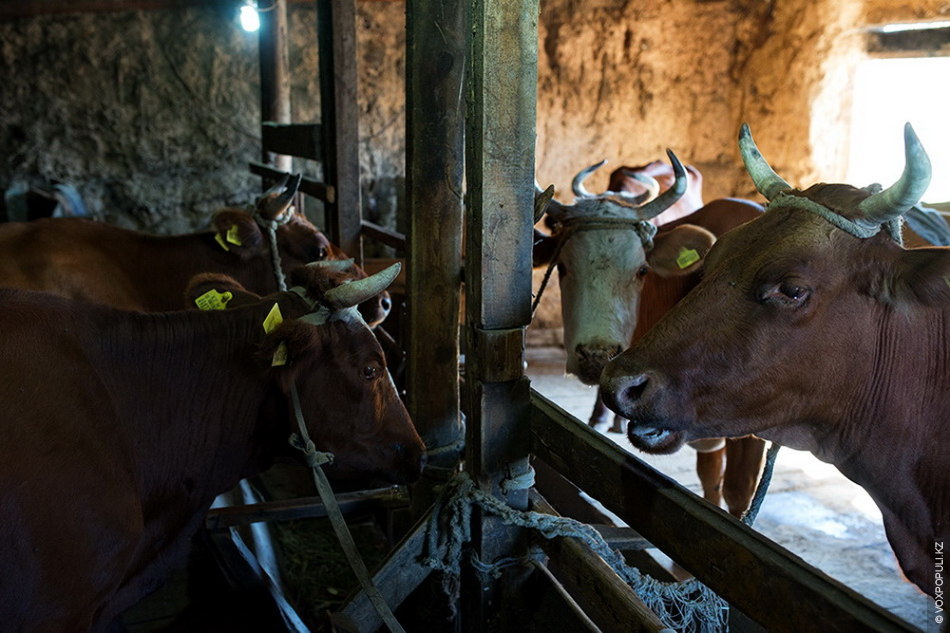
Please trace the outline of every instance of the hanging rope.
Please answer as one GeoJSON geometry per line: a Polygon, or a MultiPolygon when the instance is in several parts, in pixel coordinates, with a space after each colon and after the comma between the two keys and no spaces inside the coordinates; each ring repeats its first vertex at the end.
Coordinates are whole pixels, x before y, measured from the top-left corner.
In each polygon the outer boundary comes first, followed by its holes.
{"type": "Polygon", "coordinates": [[[749,508],[743,515],[741,521],[748,526],[752,526],[758,514],[760,508],[764,500],[770,484],[778,451],[781,448],[779,444],[772,442],[767,452],[765,463],[762,474],[749,508]]]}
{"type": "Polygon", "coordinates": [[[251,215],[268,236],[270,250],[274,269],[279,291],[286,291],[287,289],[285,277],[282,268],[280,253],[278,249],[276,233],[278,227],[288,223],[293,219],[294,213],[288,210],[274,220],[270,220],[263,217],[255,207],[250,210],[251,215]]]}
{"type": "Polygon", "coordinates": [[[544,275],[533,303],[531,313],[533,318],[552,273],[558,262],[562,251],[568,240],[577,232],[592,230],[632,230],[636,232],[646,252],[653,248],[653,238],[657,231],[657,227],[648,221],[630,218],[614,217],[593,217],[577,216],[568,218],[560,222],[553,236],[557,238],[555,249],[544,275]]]}
{"type": "Polygon", "coordinates": [[[306,462],[311,468],[318,493],[325,507],[333,529],[340,543],[349,564],[367,597],[382,620],[392,633],[405,633],[373,581],[360,555],[336,500],[329,482],[321,466],[333,462],[333,454],[317,451],[308,434],[295,384],[291,384],[291,398],[299,434],[292,434],[290,438],[291,445],[304,452],[306,462]]]}
{"type": "MultiPolygon", "coordinates": [[[[710,589],[695,579],[679,582],[660,582],[627,565],[621,554],[611,548],[599,533],[590,526],[568,518],[511,508],[500,499],[479,489],[468,474],[463,472],[448,482],[435,504],[426,530],[425,551],[422,563],[443,573],[443,588],[454,604],[458,600],[463,546],[471,541],[472,509],[476,505],[484,511],[499,517],[507,524],[533,529],[546,538],[565,537],[578,538],[606,561],[631,587],[666,625],[682,633],[719,633],[726,625],[728,605],[710,589]]],[[[499,573],[501,566],[513,565],[513,559],[506,558],[489,564],[482,561],[471,560],[483,574],[499,573]]]]}

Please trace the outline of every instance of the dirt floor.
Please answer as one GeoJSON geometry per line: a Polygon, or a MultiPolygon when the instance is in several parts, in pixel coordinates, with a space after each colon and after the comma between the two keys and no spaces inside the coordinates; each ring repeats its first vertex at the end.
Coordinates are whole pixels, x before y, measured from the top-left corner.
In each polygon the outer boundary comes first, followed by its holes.
{"type": "MultiPolygon", "coordinates": [[[[836,579],[912,624],[926,631],[932,624],[934,602],[900,577],[896,562],[885,536],[880,513],[866,492],[839,473],[836,468],[818,460],[809,453],[784,448],[779,451],[770,488],[755,525],[755,529],[836,579]]],[[[595,400],[597,391],[564,374],[565,356],[562,348],[546,347],[528,349],[528,373],[534,388],[586,423],[595,400]]],[[[701,487],[695,472],[695,452],[687,448],[672,455],[648,455],[634,449],[623,434],[605,432],[616,443],[701,496],[701,487]]]]}

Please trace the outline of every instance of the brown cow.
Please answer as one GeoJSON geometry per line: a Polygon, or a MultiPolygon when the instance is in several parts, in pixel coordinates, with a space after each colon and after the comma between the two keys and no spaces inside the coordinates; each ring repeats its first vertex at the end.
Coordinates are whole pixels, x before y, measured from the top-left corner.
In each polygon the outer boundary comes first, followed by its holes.
{"type": "MultiPolygon", "coordinates": [[[[587,384],[596,384],[607,360],[635,341],[698,282],[702,257],[717,236],[759,215],[764,208],[752,202],[738,199],[719,199],[702,206],[701,176],[695,168],[686,168],[685,194],[663,208],[652,223],[672,212],[679,218],[661,226],[653,239],[655,246],[646,252],[646,267],[630,254],[638,250],[622,234],[627,228],[602,229],[589,236],[572,237],[574,244],[558,253],[565,343],[569,355],[568,370],[587,384]],[[693,252],[696,259],[682,267],[681,253],[693,252]],[[607,352],[596,355],[594,342],[598,342],[607,352]],[[595,265],[602,258],[612,265],[595,265]]],[[[731,513],[741,517],[750,503],[762,464],[764,441],[751,437],[726,441],[719,439],[691,444],[697,451],[697,471],[705,498],[718,506],[724,498],[731,513]]],[[[674,185],[675,168],[656,160],[642,167],[625,167],[612,172],[610,190],[595,196],[584,187],[585,178],[605,163],[594,164],[578,173],[571,184],[578,201],[571,207],[549,203],[548,226],[554,228],[596,204],[602,207],[643,204],[674,185]],[[617,194],[622,187],[627,194],[617,194]]],[[[537,231],[533,255],[536,266],[546,264],[555,256],[560,236],[547,237],[537,231]]],[[[596,427],[607,421],[609,413],[598,396],[589,424],[596,427]]],[[[623,419],[616,417],[611,431],[623,432],[623,419]]]]}
{"type": "MultiPolygon", "coordinates": [[[[336,247],[291,204],[301,177],[297,176],[288,183],[285,179],[263,194],[252,212],[236,208],[219,211],[213,218],[214,231],[170,236],[155,236],[81,218],[48,218],[29,222],[0,224],[0,286],[43,291],[127,309],[150,311],[176,310],[183,308],[183,292],[191,276],[204,272],[227,274],[248,288],[261,293],[276,292],[278,283],[266,224],[274,225],[282,276],[295,268],[313,261],[345,259],[346,255],[336,247]]],[[[375,325],[388,315],[388,293],[371,299],[360,309],[368,323],[375,325]]],[[[363,272],[354,267],[357,276],[363,272]]]]}
{"type": "Polygon", "coordinates": [[[756,148],[745,125],[740,134],[740,149],[756,187],[770,202],[764,215],[724,235],[708,255],[703,280],[632,348],[608,364],[601,384],[608,406],[630,419],[627,435],[635,446],[650,453],[670,452],[692,439],[713,436],[734,437],[752,433],[791,447],[809,450],[867,490],[881,510],[888,539],[906,576],[922,590],[935,596],[934,547],[950,534],[950,455],[943,440],[950,431],[950,249],[935,247],[906,250],[899,244],[899,217],[920,199],[930,180],[930,163],[910,125],[905,128],[906,169],[897,183],[881,193],[840,184],[817,184],[803,191],[792,188],[771,170],[756,148]]]}
{"type": "Polygon", "coordinates": [[[340,476],[373,475],[395,482],[409,482],[420,476],[425,450],[389,378],[381,348],[353,305],[379,292],[394,276],[393,270],[348,283],[348,275],[313,265],[296,270],[293,279],[303,287],[262,300],[223,276],[205,276],[192,287],[194,296],[212,289],[232,294],[226,310],[139,313],[20,290],[0,290],[0,358],[4,358],[0,403],[0,515],[4,518],[0,547],[0,631],[101,631],[120,613],[158,585],[182,560],[214,497],[269,466],[278,455],[295,453],[287,439],[297,430],[291,392],[296,388],[308,431],[318,450],[335,455],[329,470],[340,476]],[[283,322],[274,322],[274,306],[278,306],[283,322]]]}

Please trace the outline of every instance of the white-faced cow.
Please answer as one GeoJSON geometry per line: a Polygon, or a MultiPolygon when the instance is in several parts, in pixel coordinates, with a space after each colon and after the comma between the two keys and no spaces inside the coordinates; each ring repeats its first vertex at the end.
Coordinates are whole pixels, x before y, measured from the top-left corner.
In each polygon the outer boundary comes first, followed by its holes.
{"type": "MultiPolygon", "coordinates": [[[[254,292],[267,293],[279,290],[278,282],[297,267],[313,261],[347,259],[345,255],[291,205],[301,178],[283,179],[262,195],[252,210],[229,208],[214,214],[212,231],[171,236],[151,235],[81,218],[49,218],[29,222],[0,224],[0,286],[43,291],[127,309],[161,311],[182,309],[184,288],[192,276],[204,272],[226,273],[254,292]],[[274,253],[270,237],[272,230],[278,252],[274,253]]],[[[389,297],[385,292],[359,307],[368,323],[376,326],[389,312],[389,297]]]]}
{"type": "Polygon", "coordinates": [[[318,450],[333,453],[332,472],[340,476],[373,475],[395,482],[411,482],[421,474],[425,448],[389,378],[380,346],[354,306],[385,288],[395,275],[394,269],[358,281],[315,264],[297,269],[292,279],[300,286],[262,300],[223,276],[202,276],[191,287],[192,296],[213,291],[226,310],[136,313],[22,290],[0,289],[0,356],[3,360],[0,401],[0,514],[3,518],[0,558],[0,631],[102,631],[115,617],[163,581],[170,569],[181,565],[189,543],[215,496],[270,465],[278,455],[296,453],[287,441],[297,428],[292,401],[296,389],[307,430],[318,450]]]}
{"type": "MultiPolygon", "coordinates": [[[[761,214],[762,206],[742,199],[719,199],[702,206],[701,179],[697,170],[686,171],[671,154],[671,167],[656,160],[646,166],[646,174],[635,168],[620,168],[611,174],[611,190],[601,194],[590,194],[582,183],[602,162],[579,172],[571,185],[578,199],[572,206],[549,202],[547,223],[553,234],[549,238],[536,230],[535,266],[551,262],[556,257],[560,278],[565,347],[568,352],[567,370],[586,384],[596,384],[607,361],[635,341],[698,282],[703,257],[717,236],[761,214]],[[641,233],[630,230],[638,226],[611,218],[635,217],[630,206],[641,205],[641,233]],[[655,228],[652,224],[672,210],[681,218],[655,228]],[[588,233],[571,233],[571,226],[575,231],[593,227],[588,233]],[[686,192],[681,198],[674,195],[684,187],[686,192]],[[667,197],[653,200],[660,192],[667,197]],[[626,188],[622,195],[613,189],[626,188]]],[[[718,506],[724,498],[731,512],[739,517],[748,508],[762,463],[764,441],[751,437],[726,441],[719,439],[691,443],[697,451],[697,471],[706,499],[718,506]]],[[[596,427],[608,421],[609,413],[598,397],[589,424],[596,427]]],[[[612,431],[623,432],[623,419],[615,417],[612,431]]]]}
{"type": "Polygon", "coordinates": [[[741,154],[757,188],[770,201],[765,214],[721,237],[707,257],[702,281],[632,348],[608,364],[601,383],[607,405],[630,420],[627,433],[634,446],[652,453],[671,452],[689,440],[711,436],[735,437],[752,433],[791,447],[809,450],[867,490],[882,511],[887,536],[906,576],[925,592],[934,594],[934,545],[950,534],[950,457],[945,440],[950,430],[950,249],[934,247],[905,250],[900,243],[900,217],[920,199],[930,180],[930,162],[909,124],[905,129],[905,169],[899,181],[883,192],[840,184],[818,184],[804,190],[793,189],[770,168],[756,148],[745,125],[740,134],[741,154]]]}

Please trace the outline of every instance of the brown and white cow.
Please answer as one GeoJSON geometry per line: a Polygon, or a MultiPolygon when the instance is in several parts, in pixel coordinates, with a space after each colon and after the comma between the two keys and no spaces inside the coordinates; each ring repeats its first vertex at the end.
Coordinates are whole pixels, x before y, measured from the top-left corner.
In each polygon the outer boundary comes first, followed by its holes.
{"type": "Polygon", "coordinates": [[[905,250],[899,242],[901,215],[919,200],[930,180],[930,162],[909,124],[905,129],[906,168],[898,182],[883,192],[840,184],[818,184],[804,190],[794,189],[771,170],[756,148],[746,125],[739,134],[742,156],[758,190],[770,201],[765,214],[721,237],[707,257],[702,281],[632,348],[608,364],[601,385],[608,406],[629,419],[628,436],[635,446],[650,453],[671,452],[689,440],[711,436],[734,437],[752,433],[791,447],[809,450],[867,490],[881,510],[888,539],[906,576],[925,592],[934,594],[934,543],[950,535],[950,455],[943,440],[950,432],[950,249],[936,247],[905,250]]]}
{"type": "MultiPolygon", "coordinates": [[[[0,286],[44,291],[122,308],[154,312],[180,309],[184,306],[183,292],[191,276],[204,272],[226,273],[254,292],[267,293],[278,290],[277,272],[286,277],[293,268],[315,261],[347,259],[345,255],[291,205],[301,177],[296,176],[288,182],[284,179],[262,195],[252,211],[231,207],[214,214],[212,231],[171,236],[156,236],[82,218],[48,218],[29,222],[0,224],[0,286]],[[276,271],[269,236],[272,225],[276,239],[280,269],[276,271]]],[[[360,307],[368,323],[376,325],[388,314],[389,296],[384,293],[360,307]]],[[[354,274],[361,275],[362,271],[354,266],[354,274]]]]}
{"type": "MultiPolygon", "coordinates": [[[[674,187],[677,161],[669,166],[656,160],[641,168],[621,168],[612,173],[610,191],[592,195],[583,185],[585,179],[604,163],[595,164],[579,172],[571,184],[578,201],[572,206],[549,202],[547,223],[553,234],[549,237],[537,234],[534,253],[535,266],[547,263],[557,254],[560,277],[565,346],[568,351],[568,372],[576,374],[585,384],[596,384],[607,361],[638,338],[698,282],[703,257],[717,236],[759,215],[764,209],[754,202],[736,199],[719,199],[702,206],[701,177],[696,169],[685,167],[685,194],[668,204],[651,220],[653,224],[673,210],[679,219],[660,226],[651,243],[631,238],[629,226],[604,225],[587,236],[568,236],[571,242],[558,249],[556,244],[565,239],[560,226],[579,215],[592,223],[615,208],[622,214],[629,205],[641,204],[674,187]],[[592,348],[602,353],[589,353],[592,348]]],[[[697,453],[697,471],[706,499],[718,506],[724,497],[731,512],[739,517],[748,508],[762,463],[765,442],[755,437],[725,441],[721,439],[692,443],[697,453]]],[[[596,427],[606,422],[610,414],[598,398],[589,423],[596,427]]],[[[623,420],[616,417],[612,431],[623,432],[623,420]]]]}
{"type": "Polygon", "coordinates": [[[379,343],[353,306],[378,293],[394,278],[394,270],[347,283],[349,275],[312,265],[298,269],[292,278],[301,287],[262,299],[223,276],[204,276],[191,286],[195,296],[215,289],[227,310],[137,313],[23,290],[0,289],[0,359],[0,515],[4,519],[0,545],[0,631],[101,631],[121,612],[157,586],[182,559],[212,500],[244,478],[262,470],[281,454],[300,456],[287,441],[297,429],[291,391],[296,388],[306,426],[317,449],[335,455],[329,470],[341,476],[374,475],[396,483],[416,480],[424,463],[424,446],[390,380],[379,343]]]}

